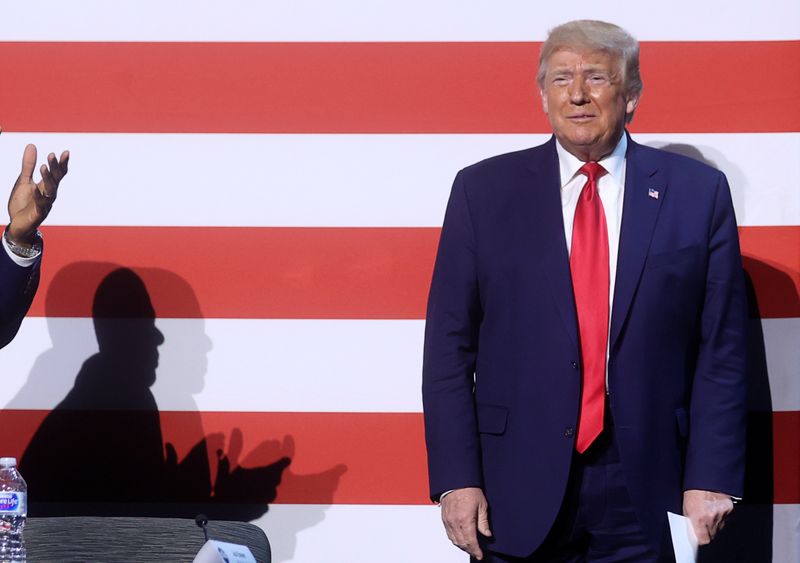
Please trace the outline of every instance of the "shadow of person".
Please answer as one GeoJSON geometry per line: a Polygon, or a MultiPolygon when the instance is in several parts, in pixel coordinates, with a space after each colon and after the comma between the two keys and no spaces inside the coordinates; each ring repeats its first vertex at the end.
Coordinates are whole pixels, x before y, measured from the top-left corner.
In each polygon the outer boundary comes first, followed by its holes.
{"type": "MultiPolygon", "coordinates": [[[[252,520],[262,517],[275,499],[294,451],[294,439],[265,440],[243,456],[243,432],[234,427],[207,434],[194,395],[203,391],[211,346],[198,300],[190,285],[181,277],[166,270],[142,268],[135,271],[108,263],[81,262],[68,265],[55,275],[46,295],[46,311],[53,347],[37,358],[28,380],[11,403],[22,408],[45,395],[44,408],[54,407],[34,431],[21,457],[21,470],[29,484],[30,515],[35,516],[60,515],[103,515],[192,517],[201,511],[216,519],[252,520]],[[65,377],[63,365],[80,367],[70,390],[71,377],[65,377]],[[92,309],[91,326],[74,317],[92,309]],[[147,287],[157,288],[155,303],[151,299],[147,287]],[[169,311],[170,318],[157,318],[158,310],[169,311]],[[97,347],[92,346],[92,326],[97,339],[97,347]],[[81,366],[79,358],[92,354],[81,366]]],[[[338,465],[328,472],[291,477],[292,483],[306,482],[308,491],[323,504],[330,502],[344,468],[338,465]]],[[[320,507],[313,523],[320,521],[325,507],[320,507]]]]}
{"type": "Polygon", "coordinates": [[[785,272],[754,258],[745,256],[743,260],[746,273],[749,312],[748,351],[748,427],[744,499],[735,509],[728,521],[725,529],[714,542],[702,550],[698,559],[701,563],[739,561],[758,563],[770,563],[773,559],[773,538],[775,487],[773,416],[772,392],[770,388],[764,329],[762,322],[763,311],[757,295],[766,295],[771,304],[778,298],[784,309],[795,311],[800,307],[800,296],[790,276],[785,272]]]}
{"type": "MultiPolygon", "coordinates": [[[[283,475],[278,499],[290,504],[275,514],[269,513],[254,523],[265,529],[270,537],[277,539],[272,544],[272,559],[276,563],[294,560],[298,534],[302,531],[317,526],[325,519],[325,514],[332,503],[340,481],[349,468],[343,464],[338,464],[325,470],[310,474],[297,474],[289,467],[283,475]],[[313,499],[314,504],[307,504],[309,497],[313,499]]],[[[246,456],[240,467],[257,467],[266,465],[268,461],[282,455],[294,457],[295,444],[292,436],[285,436],[282,442],[276,440],[263,442],[246,456]]],[[[233,431],[232,435],[229,466],[234,468],[238,466],[238,456],[239,450],[235,447],[237,432],[233,431]]],[[[225,474],[221,469],[220,474],[222,482],[218,482],[217,489],[223,497],[228,494],[225,474]]],[[[232,491],[235,496],[245,491],[237,488],[232,491]]]]}
{"type": "Polygon", "coordinates": [[[745,225],[749,223],[747,194],[756,192],[760,186],[753,186],[751,180],[737,163],[731,160],[714,146],[710,145],[694,145],[653,140],[645,144],[659,149],[688,157],[724,172],[729,182],[731,195],[738,224],[745,225]]]}
{"type": "Polygon", "coordinates": [[[224,455],[222,450],[217,450],[218,466],[214,489],[214,506],[210,509],[212,518],[228,520],[255,520],[264,514],[263,503],[271,503],[276,499],[278,485],[281,481],[294,453],[294,445],[292,437],[287,437],[282,445],[277,441],[266,441],[261,443],[245,462],[246,466],[239,463],[239,457],[242,451],[243,439],[241,430],[235,428],[231,434],[228,455],[224,455]],[[278,459],[274,462],[265,462],[260,465],[252,460],[252,454],[260,451],[267,453],[267,460],[278,459]]]}
{"type": "MultiPolygon", "coordinates": [[[[179,462],[175,447],[168,445],[165,459],[161,417],[153,391],[164,335],[156,326],[156,312],[143,279],[129,268],[112,268],[97,286],[91,306],[98,351],[83,363],[71,389],[40,425],[22,456],[20,468],[29,482],[30,515],[126,515],[193,516],[213,502],[208,447],[209,439],[220,446],[224,446],[224,436],[204,436],[201,419],[190,393],[200,391],[205,370],[205,354],[210,348],[209,337],[196,338],[183,351],[190,349],[198,360],[176,380],[164,398],[171,406],[182,408],[179,432],[195,444],[179,462]]],[[[143,269],[142,274],[168,296],[172,304],[201,318],[199,306],[190,286],[175,274],[161,270],[143,269]]],[[[259,506],[257,517],[267,511],[267,502],[274,500],[282,471],[290,461],[281,458],[269,468],[261,468],[248,482],[261,486],[252,490],[251,504],[259,506]]],[[[94,274],[109,268],[109,264],[90,264],[87,269],[94,274]]],[[[71,265],[68,274],[81,274],[82,265],[71,265]]],[[[69,276],[57,278],[69,285],[69,276]]],[[[51,289],[58,295],[60,286],[51,289]]]]}
{"type": "Polygon", "coordinates": [[[44,301],[45,314],[51,347],[36,358],[25,383],[6,405],[5,409],[35,409],[51,410],[63,399],[73,386],[75,376],[79,371],[84,360],[98,351],[92,319],[75,313],[90,311],[96,290],[104,277],[120,266],[103,262],[80,262],[70,264],[57,272],[48,286],[44,301]]]}
{"type": "Polygon", "coordinates": [[[149,387],[155,382],[159,347],[165,340],[155,325],[155,312],[143,282],[133,271],[120,267],[107,275],[97,288],[92,306],[92,314],[99,351],[84,362],[69,393],[44,420],[23,454],[20,468],[29,483],[30,515],[70,512],[118,512],[113,506],[93,507],[96,503],[158,502],[163,491],[162,478],[164,467],[161,431],[157,405],[149,387]]]}
{"type": "MultiPolygon", "coordinates": [[[[711,544],[700,550],[698,560],[702,563],[745,561],[754,563],[771,562],[773,558],[774,496],[775,479],[772,393],[766,355],[766,344],[762,318],[764,311],[777,309],[795,311],[800,310],[800,298],[791,277],[785,272],[752,257],[743,256],[743,264],[745,272],[749,314],[747,342],[748,422],[744,496],[727,521],[724,529],[711,544]]],[[[748,185],[748,180],[736,165],[708,147],[701,148],[686,144],[670,144],[654,142],[648,144],[695,159],[715,168],[722,169],[730,179],[732,194],[739,224],[747,224],[744,193],[757,188],[748,185]]]]}
{"type": "MultiPolygon", "coordinates": [[[[210,509],[226,519],[246,519],[250,520],[260,517],[264,512],[257,513],[257,506],[251,506],[254,498],[265,498],[267,495],[277,493],[277,488],[269,488],[268,484],[277,477],[281,482],[280,495],[292,503],[302,499],[314,498],[315,504],[330,504],[341,477],[348,469],[344,464],[339,464],[319,473],[297,475],[288,470],[284,472],[289,466],[289,461],[295,455],[295,445],[293,437],[289,435],[285,436],[282,442],[277,440],[265,440],[247,454],[244,459],[240,459],[243,449],[243,435],[239,429],[234,429],[231,433],[228,455],[218,450],[219,463],[214,489],[214,497],[219,506],[210,509]]],[[[318,516],[317,522],[322,520],[321,510],[318,516]]],[[[274,496],[269,498],[269,502],[275,500],[274,496]]]]}

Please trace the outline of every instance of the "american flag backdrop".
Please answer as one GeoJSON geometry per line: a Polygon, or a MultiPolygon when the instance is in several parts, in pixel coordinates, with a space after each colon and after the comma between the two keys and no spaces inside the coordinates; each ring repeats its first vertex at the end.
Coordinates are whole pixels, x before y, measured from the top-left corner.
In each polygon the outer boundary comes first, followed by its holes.
{"type": "Polygon", "coordinates": [[[0,177],[11,187],[25,143],[34,142],[45,152],[71,149],[71,169],[44,229],[46,249],[40,291],[15,341],[0,352],[0,454],[21,456],[42,420],[69,392],[84,361],[98,350],[91,312],[95,288],[115,267],[130,267],[146,284],[163,338],[153,390],[164,440],[182,460],[199,440],[208,440],[213,478],[217,446],[237,465],[254,468],[291,458],[268,510],[254,521],[267,532],[278,562],[465,561],[465,556],[449,544],[427,492],[420,391],[424,309],[441,221],[453,176],[461,167],[491,155],[539,144],[549,137],[534,78],[539,45],[550,28],[569,19],[592,18],[617,22],[640,40],[645,94],[630,129],[637,141],[697,157],[725,171],[732,187],[746,268],[753,284],[750,453],[738,535],[760,534],[759,554],[742,561],[800,562],[800,5],[796,0],[631,2],[614,0],[587,7],[555,2],[299,0],[56,2],[5,2],[0,17],[0,177]],[[769,525],[757,533],[746,525],[748,512],[769,525]]]}

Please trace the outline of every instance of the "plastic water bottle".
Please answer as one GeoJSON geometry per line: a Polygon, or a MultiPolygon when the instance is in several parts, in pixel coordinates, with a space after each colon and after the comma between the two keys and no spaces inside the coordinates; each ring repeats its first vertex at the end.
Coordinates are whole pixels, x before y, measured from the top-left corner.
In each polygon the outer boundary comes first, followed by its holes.
{"type": "Polygon", "coordinates": [[[26,553],[23,536],[27,513],[27,485],[17,469],[16,457],[2,457],[0,461],[0,563],[15,562],[26,562],[26,553]]]}

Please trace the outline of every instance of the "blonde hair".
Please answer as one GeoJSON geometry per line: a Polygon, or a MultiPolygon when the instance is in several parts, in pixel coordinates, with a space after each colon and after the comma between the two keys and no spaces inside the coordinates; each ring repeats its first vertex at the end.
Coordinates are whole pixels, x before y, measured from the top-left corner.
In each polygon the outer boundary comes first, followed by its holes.
{"type": "MultiPolygon", "coordinates": [[[[639,64],[639,42],[621,27],[610,23],[594,20],[574,20],[553,28],[541,47],[537,79],[540,89],[544,90],[544,81],[550,56],[555,52],[562,49],[598,51],[604,51],[620,57],[626,95],[636,97],[641,94],[643,87],[639,64]]],[[[632,114],[628,116],[630,121],[632,114]]]]}

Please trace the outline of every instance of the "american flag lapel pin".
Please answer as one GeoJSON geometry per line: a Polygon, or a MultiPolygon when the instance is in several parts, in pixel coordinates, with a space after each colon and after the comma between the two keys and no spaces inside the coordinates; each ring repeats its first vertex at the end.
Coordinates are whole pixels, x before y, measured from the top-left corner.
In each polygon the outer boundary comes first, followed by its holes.
{"type": "Polygon", "coordinates": [[[659,192],[653,188],[649,188],[648,192],[648,196],[651,198],[658,200],[659,198],[659,192]]]}

